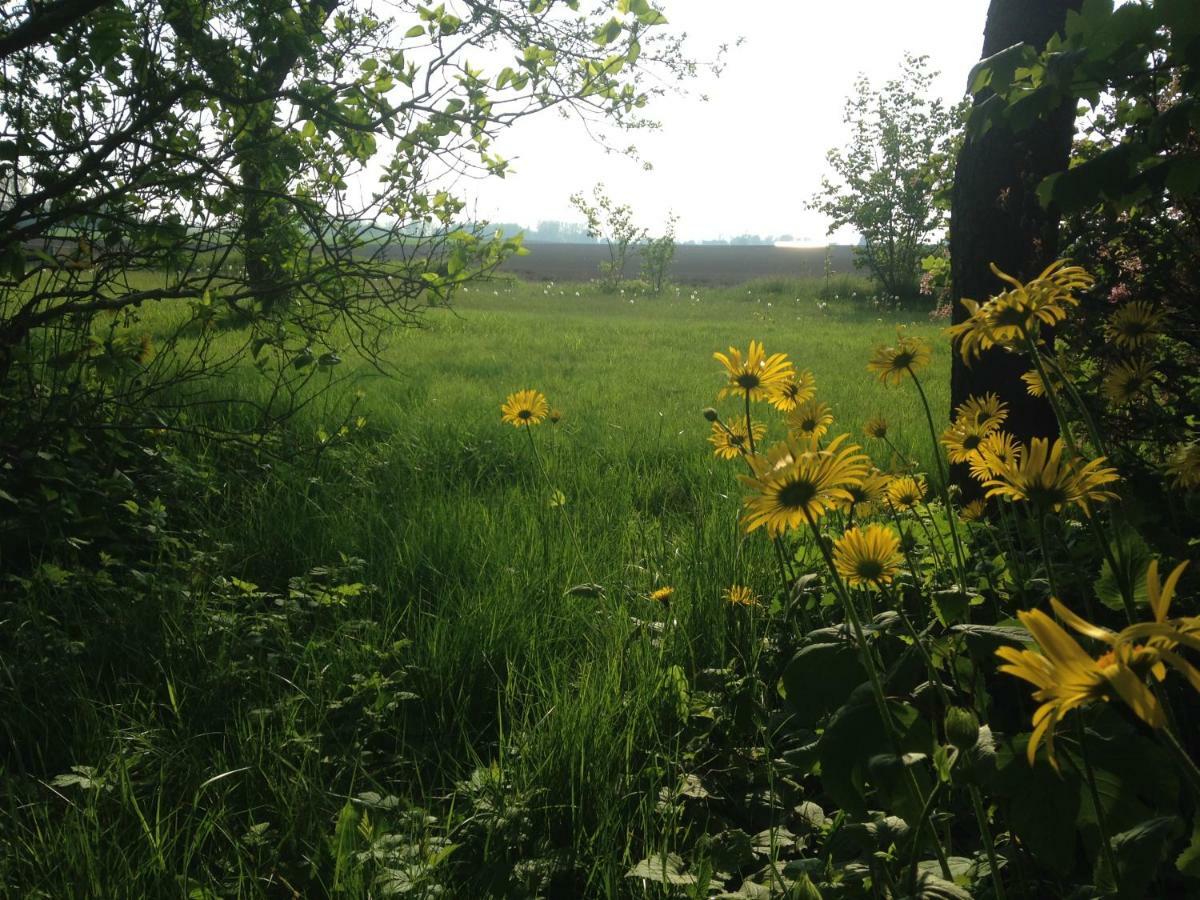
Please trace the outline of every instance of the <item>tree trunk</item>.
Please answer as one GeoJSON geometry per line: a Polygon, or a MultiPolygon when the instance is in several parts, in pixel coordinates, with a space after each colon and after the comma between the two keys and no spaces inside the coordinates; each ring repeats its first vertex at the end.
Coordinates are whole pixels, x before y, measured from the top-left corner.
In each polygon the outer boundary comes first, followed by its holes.
{"type": "MultiPolygon", "coordinates": [[[[960,298],[983,301],[1004,287],[990,271],[989,262],[1023,281],[1037,274],[1057,256],[1058,211],[1042,209],[1034,191],[1045,176],[1067,168],[1074,132],[1076,101],[1071,99],[1026,131],[1017,133],[998,123],[982,136],[969,137],[962,146],[956,164],[952,194],[950,245],[953,304],[952,320],[956,325],[967,317],[960,298]]],[[[993,392],[1010,405],[1006,429],[1026,443],[1033,436],[1056,436],[1059,428],[1047,400],[1030,397],[1020,376],[1032,367],[1024,357],[992,349],[968,368],[956,353],[952,363],[951,390],[952,407],[964,402],[969,396],[993,392]]],[[[1068,10],[1080,8],[1082,0],[991,0],[984,33],[983,59],[1022,41],[1039,48],[1063,28],[1068,10]]],[[[966,500],[980,495],[980,485],[969,477],[966,465],[954,465],[951,479],[963,489],[966,500]]],[[[985,94],[974,97],[977,103],[987,98],[985,94]]]]}

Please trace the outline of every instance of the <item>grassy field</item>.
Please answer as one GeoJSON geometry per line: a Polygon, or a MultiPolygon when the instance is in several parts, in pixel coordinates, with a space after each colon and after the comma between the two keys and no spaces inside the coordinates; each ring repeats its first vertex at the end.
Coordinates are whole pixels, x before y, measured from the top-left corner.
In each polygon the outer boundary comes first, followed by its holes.
{"type": "MultiPolygon", "coordinates": [[[[770,543],[740,534],[736,467],[712,458],[703,417],[723,379],[711,353],[758,338],[815,373],[820,397],[861,443],[860,423],[883,412],[902,452],[928,457],[922,415],[913,391],[884,389],[864,369],[869,350],[902,323],[932,338],[934,326],[857,306],[848,296],[820,303],[816,283],[766,282],[722,290],[675,289],[658,298],[600,295],[587,286],[498,283],[468,291],[452,311],[432,310],[423,329],[396,334],[388,355],[397,375],[386,378],[363,365],[341,390],[363,390],[365,426],[313,468],[284,465],[225,478],[198,506],[231,577],[208,595],[174,593],[144,615],[145,630],[114,629],[109,655],[130,659],[113,679],[90,679],[84,661],[61,667],[71,700],[42,722],[45,745],[32,754],[46,771],[7,793],[7,824],[0,826],[0,887],[23,885],[27,896],[374,896],[388,883],[415,897],[457,864],[450,896],[526,895],[609,897],[636,895],[628,866],[673,840],[654,812],[660,791],[685,769],[662,709],[674,681],[735,660],[753,667],[762,619],[772,611],[729,608],[720,595],[729,584],[747,584],[768,601],[776,590],[770,543]],[[528,386],[543,390],[564,419],[534,430],[543,477],[525,435],[498,420],[505,394],[528,386]],[[664,584],[677,590],[667,611],[646,597],[664,584]],[[362,583],[335,596],[321,586],[362,583]],[[288,594],[310,601],[289,613],[288,594]]],[[[941,344],[926,380],[939,416],[947,403],[948,356],[941,344]]],[[[314,411],[293,426],[313,430],[330,425],[314,411]]]]}

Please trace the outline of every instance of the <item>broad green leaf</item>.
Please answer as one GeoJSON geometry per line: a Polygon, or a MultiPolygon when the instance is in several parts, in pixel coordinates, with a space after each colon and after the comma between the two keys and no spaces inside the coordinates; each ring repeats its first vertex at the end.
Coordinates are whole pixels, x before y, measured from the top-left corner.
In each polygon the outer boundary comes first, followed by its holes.
{"type": "Polygon", "coordinates": [[[627,878],[639,878],[672,885],[688,885],[695,884],[697,880],[695,876],[683,872],[684,864],[682,858],[674,853],[651,857],[642,860],[625,873],[627,878]]]}
{"type": "Polygon", "coordinates": [[[858,650],[846,643],[820,643],[801,648],[786,666],[780,679],[780,687],[796,717],[796,724],[807,728],[846,702],[854,688],[866,681],[867,676],[859,661],[858,650]]]}

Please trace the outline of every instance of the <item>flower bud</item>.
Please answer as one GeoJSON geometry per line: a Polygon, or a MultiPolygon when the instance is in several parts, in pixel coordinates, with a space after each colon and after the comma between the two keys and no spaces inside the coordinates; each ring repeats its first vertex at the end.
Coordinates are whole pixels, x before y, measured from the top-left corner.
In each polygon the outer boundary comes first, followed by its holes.
{"type": "Polygon", "coordinates": [[[813,884],[807,873],[802,873],[799,879],[793,883],[786,895],[790,900],[823,900],[822,895],[818,888],[813,884]]]}
{"type": "Polygon", "coordinates": [[[950,744],[960,750],[968,750],[974,747],[978,741],[980,730],[978,719],[971,710],[958,707],[951,707],[946,714],[944,724],[946,736],[950,744]]]}
{"type": "Polygon", "coordinates": [[[719,418],[719,414],[716,409],[709,407],[704,409],[702,413],[705,419],[711,422],[716,422],[719,418]]]}

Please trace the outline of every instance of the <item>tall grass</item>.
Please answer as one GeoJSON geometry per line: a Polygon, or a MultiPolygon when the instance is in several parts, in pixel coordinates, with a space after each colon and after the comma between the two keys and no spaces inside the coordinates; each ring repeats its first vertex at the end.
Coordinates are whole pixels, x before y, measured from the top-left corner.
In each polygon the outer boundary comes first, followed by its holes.
{"type": "MultiPolygon", "coordinates": [[[[885,392],[864,370],[866,347],[892,337],[897,319],[845,304],[817,304],[818,281],[720,290],[673,289],[661,297],[598,295],[586,286],[500,284],[470,290],[452,311],[431,310],[424,329],[396,333],[388,353],[389,377],[357,362],[331,400],[362,389],[365,424],[311,465],[300,461],[238,472],[212,453],[215,490],[189,510],[223,548],[218,568],[249,586],[173,593],[140,614],[107,633],[105,674],[67,656],[56,689],[71,701],[38,729],[9,730],[29,742],[0,795],[0,887],[17,896],[266,896],[369,893],[368,882],[346,873],[347,846],[364,853],[384,833],[411,849],[447,839],[477,862],[459,875],[464,897],[500,892],[520,860],[545,860],[545,890],[556,896],[620,897],[632,891],[623,871],[666,839],[654,810],[660,788],[674,783],[682,764],[672,738],[671,672],[695,673],[753,653],[755,627],[721,601],[721,590],[736,581],[770,599],[775,583],[769,544],[738,537],[739,484],[709,453],[701,410],[721,384],[711,353],[756,338],[811,370],[845,430],[882,411],[901,452],[925,460],[921,412],[910,392],[885,392]],[[291,610],[263,592],[286,596],[290,578],[347,557],[365,561],[354,577],[379,588],[336,606],[291,610]],[[535,469],[523,435],[498,421],[504,394],[527,386],[543,390],[565,418],[535,432],[550,484],[535,469]],[[339,811],[355,797],[371,820],[340,830],[339,811]],[[646,598],[662,584],[677,588],[668,610],[646,598]],[[569,516],[580,542],[570,541],[562,516],[569,516]]],[[[322,402],[288,426],[312,435],[333,422],[336,406],[322,402]]],[[[937,405],[945,407],[948,359],[940,358],[927,379],[937,405]]],[[[250,368],[212,391],[251,395],[260,389],[250,368]]],[[[366,872],[388,867],[370,859],[352,863],[366,872]]],[[[149,311],[146,323],[166,322],[169,313],[149,311]]]]}

